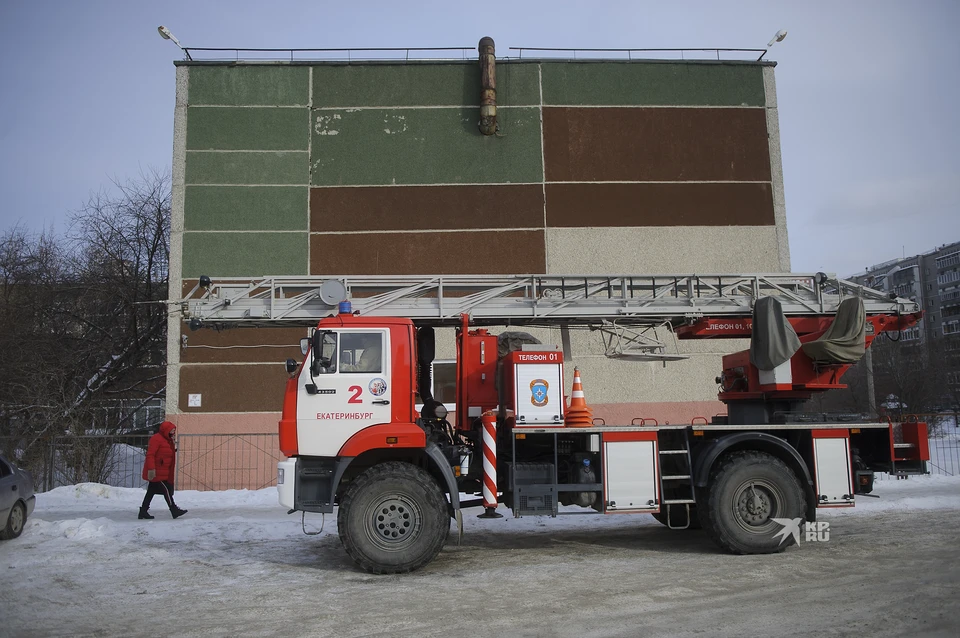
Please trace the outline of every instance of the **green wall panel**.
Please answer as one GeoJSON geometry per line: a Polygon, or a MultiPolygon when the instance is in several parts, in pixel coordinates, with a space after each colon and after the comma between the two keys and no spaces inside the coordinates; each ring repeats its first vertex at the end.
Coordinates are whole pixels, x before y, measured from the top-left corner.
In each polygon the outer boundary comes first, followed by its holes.
{"type": "MultiPolygon", "coordinates": [[[[313,107],[427,106],[463,106],[478,105],[480,97],[480,71],[478,61],[464,64],[442,64],[319,66],[313,67],[313,107]]],[[[497,96],[499,105],[533,105],[539,103],[539,80],[537,64],[498,64],[497,69],[497,96]]]]}
{"type": "Polygon", "coordinates": [[[216,277],[280,275],[304,275],[308,273],[308,233],[279,232],[267,233],[199,233],[185,232],[183,238],[183,278],[195,278],[204,274],[216,277]]]}
{"type": "Polygon", "coordinates": [[[308,183],[309,175],[309,161],[307,152],[227,152],[221,153],[193,152],[187,151],[186,170],[186,184],[291,184],[304,185],[308,183]]]}
{"type": "Polygon", "coordinates": [[[309,189],[305,186],[292,187],[282,186],[187,186],[185,194],[185,230],[306,230],[309,189]]]}
{"type": "Polygon", "coordinates": [[[188,109],[187,150],[306,150],[308,146],[308,110],[304,108],[270,108],[195,107],[188,109]]]}
{"type": "Polygon", "coordinates": [[[448,184],[463,183],[518,183],[541,182],[543,174],[540,135],[540,110],[536,108],[505,108],[498,111],[501,130],[498,136],[482,136],[477,129],[479,108],[451,108],[447,109],[330,110],[314,111],[314,122],[311,165],[312,185],[448,184]]]}
{"type": "Polygon", "coordinates": [[[247,66],[192,66],[189,73],[188,100],[190,105],[206,104],[225,105],[307,105],[309,96],[309,68],[301,66],[280,66],[272,65],[263,67],[247,66]]]}
{"type": "Polygon", "coordinates": [[[544,63],[542,73],[544,103],[548,105],[691,105],[718,106],[765,106],[765,101],[761,65],[735,64],[655,63],[628,63],[624,62],[590,63],[544,63]]]}

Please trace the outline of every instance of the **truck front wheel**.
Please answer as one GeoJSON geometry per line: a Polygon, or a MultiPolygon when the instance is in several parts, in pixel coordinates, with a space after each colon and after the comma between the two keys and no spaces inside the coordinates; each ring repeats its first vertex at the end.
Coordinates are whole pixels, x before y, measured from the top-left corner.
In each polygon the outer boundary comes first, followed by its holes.
{"type": "Polygon", "coordinates": [[[377,574],[403,573],[415,570],[430,562],[441,550],[448,535],[450,524],[446,498],[434,479],[425,471],[411,464],[400,462],[390,462],[377,465],[363,472],[347,486],[340,500],[337,522],[340,540],[353,560],[366,571],[377,574]]]}
{"type": "Polygon", "coordinates": [[[715,543],[727,551],[738,554],[760,554],[781,552],[795,541],[788,526],[773,519],[794,521],[803,517],[806,509],[804,492],[794,472],[781,460],[769,454],[756,451],[740,451],[725,456],[711,472],[707,505],[700,513],[704,529],[715,543]]]}

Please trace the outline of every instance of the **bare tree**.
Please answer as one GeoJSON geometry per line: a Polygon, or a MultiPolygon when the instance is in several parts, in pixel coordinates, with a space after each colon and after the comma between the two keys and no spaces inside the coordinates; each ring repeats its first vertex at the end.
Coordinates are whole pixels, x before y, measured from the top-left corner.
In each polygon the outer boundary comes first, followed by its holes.
{"type": "Polygon", "coordinates": [[[167,298],[170,218],[170,184],[168,175],[153,172],[136,180],[116,184],[119,195],[100,193],[94,195],[83,209],[74,215],[72,228],[78,261],[77,270],[85,275],[77,282],[87,305],[85,315],[96,319],[90,333],[100,335],[91,339],[92,355],[100,358],[100,365],[77,395],[80,404],[103,389],[108,396],[123,397],[132,396],[154,398],[162,390],[165,367],[166,308],[161,302],[167,298]],[[101,347],[109,343],[107,352],[101,347]]]}
{"type": "Polygon", "coordinates": [[[132,411],[109,409],[121,400],[128,406],[161,397],[165,384],[165,340],[169,250],[170,182],[168,174],[151,171],[131,180],[115,183],[115,190],[96,192],[82,208],[71,215],[70,231],[60,238],[51,232],[32,233],[20,225],[0,235],[0,350],[4,362],[0,367],[0,436],[15,437],[22,456],[50,437],[65,433],[107,432],[125,429],[132,411]]]}

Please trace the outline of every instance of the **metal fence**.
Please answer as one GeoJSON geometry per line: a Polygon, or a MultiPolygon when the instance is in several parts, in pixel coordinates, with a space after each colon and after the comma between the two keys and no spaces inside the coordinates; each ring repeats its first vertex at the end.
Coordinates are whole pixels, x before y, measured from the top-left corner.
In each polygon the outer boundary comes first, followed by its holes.
{"type": "MultiPolygon", "coordinates": [[[[84,435],[53,437],[30,446],[27,454],[22,438],[0,437],[0,453],[32,473],[38,493],[58,487],[87,482],[98,483],[119,487],[144,487],[146,483],[141,477],[150,435],[84,435]]],[[[278,446],[278,433],[258,433],[254,434],[187,434],[178,436],[177,474],[175,482],[178,489],[211,490],[244,489],[256,490],[276,484],[276,463],[283,458],[278,446]]]]}
{"type": "Polygon", "coordinates": [[[46,491],[57,487],[87,482],[98,483],[121,487],[140,487],[146,483],[140,478],[150,434],[131,435],[88,435],[51,437],[28,445],[22,438],[6,437],[0,438],[0,452],[32,473],[36,491],[46,491]]]}
{"type": "Polygon", "coordinates": [[[178,436],[179,449],[178,454],[177,488],[201,490],[248,489],[255,490],[276,485],[277,473],[277,462],[285,458],[279,450],[278,433],[264,434],[186,434],[178,436]]]}
{"type": "Polygon", "coordinates": [[[957,426],[960,422],[955,419],[941,421],[938,426],[932,429],[932,434],[929,439],[930,460],[928,464],[928,469],[931,474],[936,474],[954,476],[960,475],[960,430],[957,426]]]}

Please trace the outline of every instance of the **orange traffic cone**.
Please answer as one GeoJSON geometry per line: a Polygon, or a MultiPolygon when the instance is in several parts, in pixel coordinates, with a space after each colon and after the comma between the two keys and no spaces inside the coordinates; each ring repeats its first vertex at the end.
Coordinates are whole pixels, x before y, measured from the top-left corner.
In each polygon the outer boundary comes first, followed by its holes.
{"type": "Polygon", "coordinates": [[[575,368],[570,404],[566,412],[565,423],[566,427],[584,427],[593,425],[592,409],[588,407],[585,400],[580,376],[579,369],[575,368]]]}

